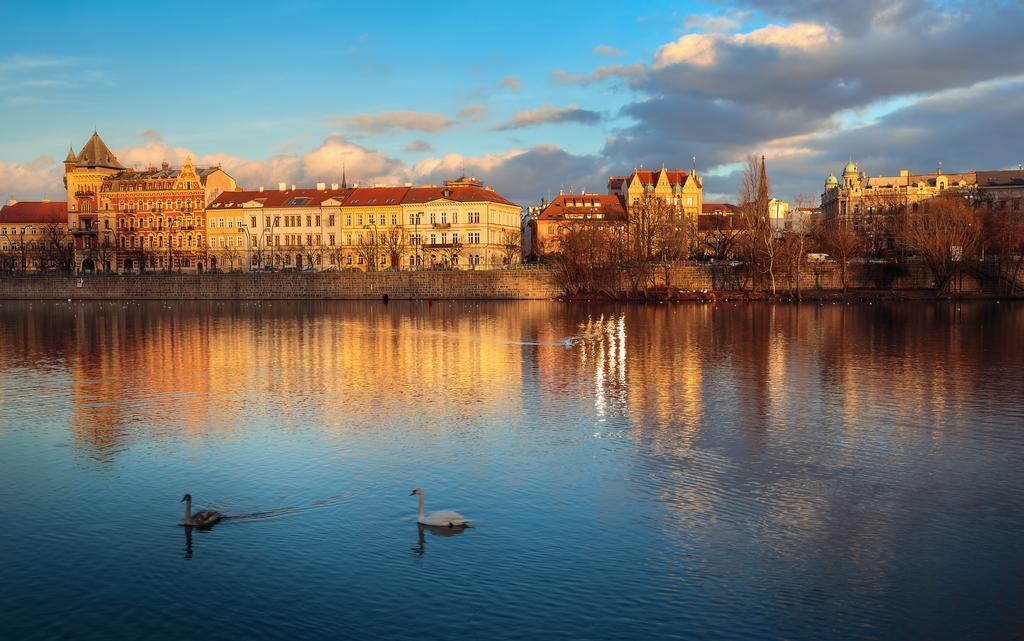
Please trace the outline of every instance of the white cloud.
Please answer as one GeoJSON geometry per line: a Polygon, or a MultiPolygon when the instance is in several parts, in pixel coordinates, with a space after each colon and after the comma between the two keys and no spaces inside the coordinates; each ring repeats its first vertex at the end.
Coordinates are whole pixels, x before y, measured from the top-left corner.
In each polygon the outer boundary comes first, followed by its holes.
{"type": "Polygon", "coordinates": [[[512,119],[498,124],[493,129],[498,130],[508,130],[554,123],[571,123],[594,124],[600,121],[601,117],[598,112],[582,109],[577,105],[573,104],[563,108],[559,108],[549,104],[545,104],[536,108],[518,112],[512,119]]]}
{"type": "Polygon", "coordinates": [[[523,83],[518,77],[514,76],[510,76],[505,78],[501,81],[500,86],[504,88],[510,89],[513,91],[518,91],[523,88],[523,83]]]}
{"type": "Polygon", "coordinates": [[[593,51],[596,55],[610,57],[619,57],[625,55],[624,51],[618,48],[608,45],[601,44],[595,47],[593,51]]]}
{"type": "Polygon", "coordinates": [[[423,131],[436,132],[455,125],[455,121],[442,114],[434,112],[423,112],[407,110],[394,110],[375,113],[366,113],[332,117],[327,119],[328,126],[347,129],[362,133],[373,134],[381,134],[405,131],[423,131]]]}
{"type": "Polygon", "coordinates": [[[653,67],[659,69],[678,64],[688,64],[693,66],[706,67],[716,64],[722,47],[760,47],[773,48],[780,52],[795,51],[803,53],[822,49],[827,45],[841,40],[841,34],[831,26],[808,22],[798,22],[787,25],[768,25],[750,32],[733,34],[707,33],[687,34],[659,48],[654,58],[653,67]]]}

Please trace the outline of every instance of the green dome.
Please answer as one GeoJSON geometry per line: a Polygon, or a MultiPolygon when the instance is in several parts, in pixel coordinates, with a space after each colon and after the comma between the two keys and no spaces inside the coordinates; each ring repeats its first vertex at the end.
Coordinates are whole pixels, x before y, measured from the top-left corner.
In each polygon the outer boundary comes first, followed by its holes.
{"type": "Polygon", "coordinates": [[[826,183],[827,185],[838,184],[838,181],[834,174],[830,173],[828,177],[827,178],[826,183]]]}
{"type": "Polygon", "coordinates": [[[843,172],[844,174],[851,173],[857,173],[857,168],[852,160],[845,165],[843,172]]]}

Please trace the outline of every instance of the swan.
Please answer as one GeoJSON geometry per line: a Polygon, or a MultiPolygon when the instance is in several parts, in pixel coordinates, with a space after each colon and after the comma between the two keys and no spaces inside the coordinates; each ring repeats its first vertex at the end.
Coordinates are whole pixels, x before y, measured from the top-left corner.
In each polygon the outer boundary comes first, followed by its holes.
{"type": "Polygon", "coordinates": [[[457,512],[449,510],[445,510],[433,512],[428,515],[424,514],[425,495],[422,488],[415,488],[410,494],[410,496],[415,495],[419,497],[418,523],[423,525],[439,527],[458,528],[469,527],[469,521],[457,512]]]}
{"type": "Polygon", "coordinates": [[[184,525],[189,526],[195,525],[200,527],[211,526],[221,520],[224,516],[220,512],[213,510],[202,510],[193,515],[191,512],[191,504],[192,498],[190,494],[186,494],[181,500],[185,504],[185,512],[184,525]]]}

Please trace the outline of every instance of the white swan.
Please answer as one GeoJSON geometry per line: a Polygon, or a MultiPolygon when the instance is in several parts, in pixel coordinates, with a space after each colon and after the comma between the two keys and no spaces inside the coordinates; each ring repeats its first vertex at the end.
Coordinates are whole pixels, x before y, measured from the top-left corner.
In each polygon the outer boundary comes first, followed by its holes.
{"type": "Polygon", "coordinates": [[[457,512],[449,510],[445,510],[433,512],[428,515],[424,514],[425,495],[422,488],[415,488],[410,495],[418,495],[419,499],[419,506],[417,522],[424,525],[439,527],[447,527],[452,528],[469,526],[469,521],[457,512]]]}

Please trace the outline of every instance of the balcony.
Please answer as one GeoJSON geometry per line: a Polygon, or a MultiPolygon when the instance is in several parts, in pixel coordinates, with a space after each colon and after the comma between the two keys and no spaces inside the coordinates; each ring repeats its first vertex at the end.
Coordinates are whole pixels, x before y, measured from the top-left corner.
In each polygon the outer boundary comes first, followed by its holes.
{"type": "Polygon", "coordinates": [[[445,223],[441,222],[443,223],[432,223],[432,228],[437,229],[448,229],[452,226],[451,225],[450,223],[445,223]]]}

